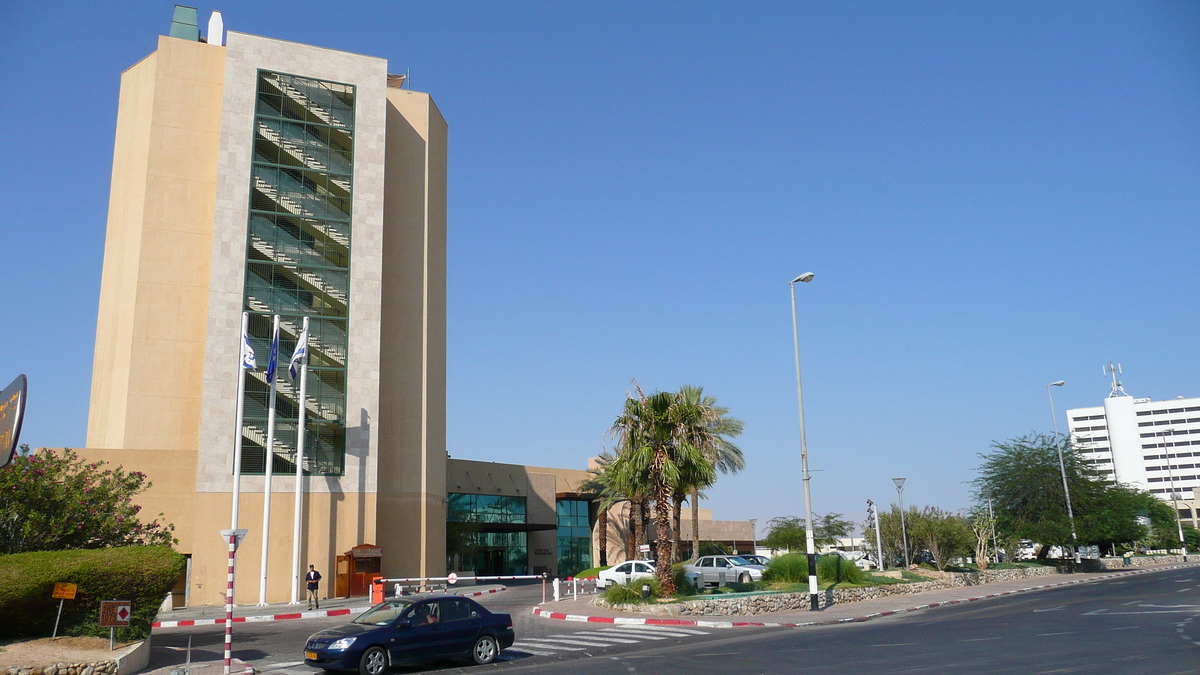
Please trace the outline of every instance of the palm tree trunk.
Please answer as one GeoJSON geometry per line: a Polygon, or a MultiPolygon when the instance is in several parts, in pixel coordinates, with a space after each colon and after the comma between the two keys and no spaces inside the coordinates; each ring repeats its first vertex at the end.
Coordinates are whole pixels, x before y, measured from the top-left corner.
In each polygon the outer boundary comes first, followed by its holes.
{"type": "Polygon", "coordinates": [[[682,500],[679,494],[673,496],[672,504],[673,512],[673,522],[672,553],[671,559],[672,564],[680,561],[681,533],[681,518],[682,500]]]}
{"type": "Polygon", "coordinates": [[[673,596],[676,590],[673,583],[672,567],[670,561],[671,534],[670,529],[670,511],[671,487],[667,482],[664,470],[667,459],[665,447],[659,446],[655,450],[651,473],[652,482],[654,487],[655,509],[655,519],[657,523],[657,538],[656,542],[657,554],[656,569],[660,584],[660,596],[673,596]]]}
{"type": "Polygon", "coordinates": [[[699,499],[698,488],[693,488],[690,495],[692,522],[692,546],[691,557],[699,557],[699,540],[698,505],[699,499]]]}
{"type": "Polygon", "coordinates": [[[637,549],[638,541],[638,534],[641,518],[641,503],[639,499],[630,499],[628,537],[626,543],[626,559],[631,560],[635,559],[635,553],[637,549]]]}
{"type": "Polygon", "coordinates": [[[602,504],[598,510],[597,518],[598,540],[598,558],[600,566],[607,566],[607,532],[608,526],[607,509],[602,504]]]}

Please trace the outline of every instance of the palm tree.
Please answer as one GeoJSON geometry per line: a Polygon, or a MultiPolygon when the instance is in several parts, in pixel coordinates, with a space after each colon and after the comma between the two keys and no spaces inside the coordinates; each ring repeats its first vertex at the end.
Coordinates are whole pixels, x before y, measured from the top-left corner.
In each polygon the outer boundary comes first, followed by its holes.
{"type": "Polygon", "coordinates": [[[671,499],[676,486],[687,476],[696,482],[711,481],[709,475],[715,469],[698,448],[717,445],[710,428],[715,422],[714,411],[685,397],[669,392],[655,392],[647,396],[636,386],[636,396],[629,395],[623,411],[608,432],[618,440],[618,456],[611,467],[618,484],[631,494],[641,491],[655,502],[657,574],[663,595],[675,593],[671,565],[671,499]]]}
{"type": "MultiPolygon", "coordinates": [[[[691,385],[683,385],[678,392],[679,397],[688,401],[690,405],[708,408],[710,413],[706,420],[708,434],[704,438],[704,443],[697,447],[712,466],[721,473],[726,474],[736,473],[745,467],[743,452],[729,440],[741,434],[745,425],[740,419],[730,416],[728,408],[716,405],[716,397],[703,395],[703,387],[691,385]]],[[[690,502],[692,513],[692,556],[698,555],[699,547],[699,526],[698,522],[699,502],[699,491],[712,484],[692,483],[690,487],[690,502]]]]}

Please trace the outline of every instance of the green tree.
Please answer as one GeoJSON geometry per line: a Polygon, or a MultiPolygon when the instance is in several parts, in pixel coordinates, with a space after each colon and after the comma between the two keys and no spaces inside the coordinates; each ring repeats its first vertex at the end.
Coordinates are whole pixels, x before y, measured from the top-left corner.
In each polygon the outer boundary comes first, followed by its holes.
{"type": "Polygon", "coordinates": [[[30,452],[26,445],[10,466],[0,470],[0,554],[75,549],[92,549],[139,545],[172,545],[178,542],[172,534],[174,527],[154,520],[145,524],[139,517],[140,507],[132,499],[152,485],[144,473],[126,471],[122,468],[105,469],[106,462],[86,462],[73,450],[30,452]]]}
{"type": "Polygon", "coordinates": [[[906,514],[906,524],[909,529],[910,541],[917,541],[921,547],[913,550],[929,551],[938,569],[944,571],[950,560],[967,551],[973,537],[970,527],[962,516],[933,506],[928,506],[912,515],[906,514]]]}
{"type": "MultiPolygon", "coordinates": [[[[786,549],[792,552],[806,552],[806,522],[804,518],[792,516],[775,517],[768,521],[766,535],[762,540],[762,544],[773,550],[781,550],[786,549]]],[[[836,544],[838,540],[849,537],[854,527],[853,523],[843,518],[842,514],[833,513],[815,517],[814,543],[817,548],[836,544]]]]}
{"type": "MultiPolygon", "coordinates": [[[[705,396],[702,387],[691,385],[683,385],[677,394],[690,405],[706,407],[711,413],[706,423],[710,435],[700,440],[705,443],[698,448],[711,465],[721,474],[735,474],[745,467],[743,452],[730,440],[742,434],[744,423],[739,419],[729,415],[729,409],[718,405],[714,396],[705,396]]],[[[712,484],[703,484],[694,476],[686,476],[680,488],[687,488],[691,510],[692,546],[693,556],[699,550],[699,503],[702,490],[712,484]]],[[[678,510],[678,498],[675,503],[678,510]]],[[[680,533],[676,532],[677,540],[680,533]]]]}
{"type": "Polygon", "coordinates": [[[623,412],[608,431],[618,442],[617,458],[612,466],[614,477],[621,489],[629,493],[640,492],[653,500],[656,531],[657,574],[663,595],[674,595],[671,564],[671,507],[672,495],[682,476],[716,472],[699,448],[713,443],[711,427],[715,413],[711,409],[670,392],[655,392],[647,396],[637,386],[635,395],[628,396],[623,412]]]}

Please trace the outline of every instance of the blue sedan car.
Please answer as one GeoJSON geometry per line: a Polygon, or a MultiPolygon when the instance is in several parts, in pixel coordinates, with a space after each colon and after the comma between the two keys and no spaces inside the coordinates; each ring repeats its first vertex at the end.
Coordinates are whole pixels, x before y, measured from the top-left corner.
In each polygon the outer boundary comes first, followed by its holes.
{"type": "Polygon", "coordinates": [[[381,675],[390,666],[405,663],[423,662],[446,658],[468,657],[478,664],[492,663],[503,649],[511,646],[515,639],[511,615],[491,612],[475,601],[451,595],[398,597],[379,604],[343,626],[318,632],[310,637],[305,646],[305,664],[327,670],[356,670],[362,675],[381,675]]]}

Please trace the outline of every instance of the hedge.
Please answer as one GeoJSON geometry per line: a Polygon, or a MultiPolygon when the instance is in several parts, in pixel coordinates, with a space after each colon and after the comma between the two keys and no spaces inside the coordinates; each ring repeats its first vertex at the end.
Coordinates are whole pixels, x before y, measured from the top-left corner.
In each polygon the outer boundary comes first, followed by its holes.
{"type": "Polygon", "coordinates": [[[167,547],[136,546],[121,548],[32,552],[0,556],[0,635],[16,637],[42,637],[51,635],[60,601],[51,598],[56,581],[78,584],[76,599],[64,601],[58,635],[108,637],[109,629],[99,627],[100,600],[130,600],[132,607],[130,627],[116,630],[119,640],[135,640],[149,635],[151,626],[166,594],[177,582],[185,567],[185,557],[167,547]]]}

